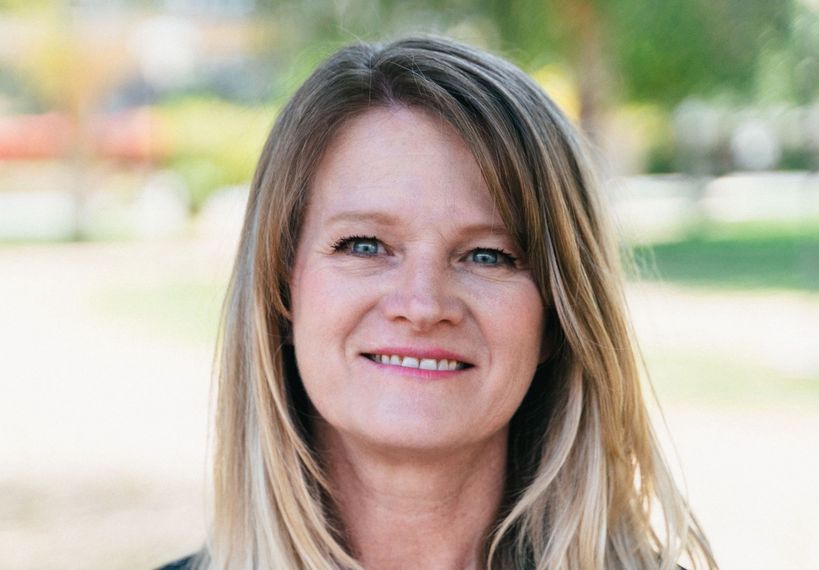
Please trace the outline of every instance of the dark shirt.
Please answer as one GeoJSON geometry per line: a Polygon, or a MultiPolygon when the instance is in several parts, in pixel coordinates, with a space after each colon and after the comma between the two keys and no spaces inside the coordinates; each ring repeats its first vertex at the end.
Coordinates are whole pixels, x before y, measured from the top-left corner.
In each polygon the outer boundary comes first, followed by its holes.
{"type": "MultiPolygon", "coordinates": [[[[193,562],[194,556],[190,556],[185,558],[178,560],[166,565],[156,569],[157,570],[190,570],[192,562],[193,562]]],[[[678,570],[685,570],[683,567],[678,565],[678,570]]]]}
{"type": "Polygon", "coordinates": [[[194,556],[189,556],[184,558],[180,559],[158,568],[155,570],[188,570],[192,567],[192,563],[194,559],[194,556]]]}

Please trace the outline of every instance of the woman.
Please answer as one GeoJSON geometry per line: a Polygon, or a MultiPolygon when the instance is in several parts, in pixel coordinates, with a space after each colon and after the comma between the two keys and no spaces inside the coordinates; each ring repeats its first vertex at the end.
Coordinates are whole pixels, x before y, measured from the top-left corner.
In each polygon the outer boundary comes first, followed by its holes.
{"type": "Polygon", "coordinates": [[[716,568],[708,544],[670,477],[647,419],[631,335],[624,308],[616,249],[602,218],[589,165],[576,134],[564,116],[524,73],[504,60],[447,40],[419,36],[382,46],[356,45],[342,49],[319,67],[285,106],[264,148],[252,186],[242,238],[224,314],[216,423],[215,504],[208,547],[191,564],[206,568],[415,568],[570,569],[675,568],[679,560],[693,568],[716,568]]]}

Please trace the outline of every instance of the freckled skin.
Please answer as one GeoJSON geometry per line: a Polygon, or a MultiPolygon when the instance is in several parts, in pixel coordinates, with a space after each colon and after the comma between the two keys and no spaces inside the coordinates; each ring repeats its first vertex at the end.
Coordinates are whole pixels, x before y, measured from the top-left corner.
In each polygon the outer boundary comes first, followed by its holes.
{"type": "Polygon", "coordinates": [[[542,342],[543,304],[528,270],[495,253],[476,255],[477,249],[499,250],[517,255],[469,149],[449,125],[423,112],[404,108],[370,110],[348,123],[336,137],[316,172],[296,257],[292,281],[293,332],[298,368],[309,396],[320,416],[337,435],[387,450],[421,453],[463,448],[505,436],[509,420],[525,395],[538,362],[542,342]],[[361,353],[387,346],[417,346],[452,351],[474,366],[444,379],[422,380],[374,364],[361,353]],[[467,232],[467,227],[480,224],[493,226],[496,231],[467,232]],[[365,238],[335,250],[340,241],[351,236],[365,238]],[[368,215],[339,217],[352,210],[368,215]]]}

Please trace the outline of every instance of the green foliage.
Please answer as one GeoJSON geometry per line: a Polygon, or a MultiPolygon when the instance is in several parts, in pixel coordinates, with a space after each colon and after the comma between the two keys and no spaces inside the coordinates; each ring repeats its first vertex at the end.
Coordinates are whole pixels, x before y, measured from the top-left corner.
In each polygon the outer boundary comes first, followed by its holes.
{"type": "Polygon", "coordinates": [[[795,96],[796,101],[802,103],[808,102],[819,98],[819,10],[812,10],[805,6],[801,6],[794,19],[792,41],[788,44],[787,49],[791,55],[795,96]]]}
{"type": "Polygon", "coordinates": [[[673,145],[670,140],[663,144],[657,144],[650,146],[645,158],[644,170],[648,174],[665,174],[675,172],[675,151],[673,145]]]}
{"type": "Polygon", "coordinates": [[[160,106],[158,110],[168,131],[170,149],[169,166],[181,174],[189,188],[192,210],[196,213],[210,194],[221,187],[246,183],[251,179],[255,165],[275,116],[275,109],[271,107],[244,107],[214,99],[199,98],[169,102],[160,106]]]}
{"type": "MultiPolygon", "coordinates": [[[[765,49],[785,44],[790,35],[793,18],[793,1],[743,0],[668,0],[661,2],[650,0],[519,0],[511,1],[489,0],[486,7],[494,14],[505,48],[520,51],[523,60],[534,61],[546,54],[576,64],[583,49],[583,35],[592,25],[607,49],[599,54],[617,77],[627,99],[653,101],[671,105],[692,93],[705,94],[723,91],[746,94],[753,89],[757,58],[765,49]]],[[[809,38],[814,34],[802,33],[809,38]]]]}
{"type": "Polygon", "coordinates": [[[770,44],[779,42],[788,36],[792,5],[791,1],[771,2],[764,0],[668,0],[662,3],[645,0],[616,0],[603,3],[606,7],[606,18],[611,27],[610,38],[630,97],[674,103],[692,93],[704,94],[722,90],[747,93],[752,89],[758,55],[770,44]]]}
{"type": "Polygon", "coordinates": [[[589,38],[600,38],[601,46],[594,55],[609,71],[620,99],[650,101],[669,107],[691,94],[706,95],[728,92],[746,97],[753,94],[760,55],[790,49],[802,55],[794,58],[805,70],[795,84],[816,82],[812,77],[810,56],[819,39],[815,14],[802,7],[800,13],[795,0],[671,0],[507,0],[416,0],[409,2],[394,0],[330,2],[315,0],[259,0],[256,8],[275,23],[278,34],[275,49],[291,54],[312,54],[312,64],[341,44],[361,39],[371,40],[414,31],[449,33],[464,25],[476,36],[463,38],[503,52],[509,58],[528,69],[555,61],[573,66],[578,77],[589,72],[589,38]]]}
{"type": "Polygon", "coordinates": [[[0,12],[7,11],[13,13],[19,13],[36,12],[48,10],[53,10],[59,7],[61,3],[60,0],[0,0],[0,12]]]}
{"type": "Polygon", "coordinates": [[[801,148],[794,149],[790,148],[783,149],[782,157],[779,163],[778,168],[782,170],[795,170],[800,171],[811,170],[815,170],[819,169],[819,154],[810,151],[809,149],[801,148]]]}

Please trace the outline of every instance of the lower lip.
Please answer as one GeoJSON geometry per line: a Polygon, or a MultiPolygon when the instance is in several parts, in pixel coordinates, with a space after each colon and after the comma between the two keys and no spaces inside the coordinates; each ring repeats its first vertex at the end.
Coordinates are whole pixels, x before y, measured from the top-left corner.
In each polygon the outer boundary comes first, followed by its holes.
{"type": "Polygon", "coordinates": [[[360,355],[366,362],[382,371],[403,376],[429,380],[443,380],[453,378],[469,370],[471,368],[466,368],[458,370],[432,370],[377,363],[366,356],[360,355]]]}

